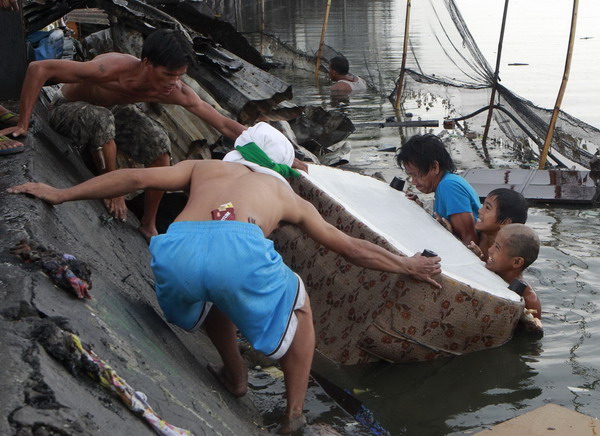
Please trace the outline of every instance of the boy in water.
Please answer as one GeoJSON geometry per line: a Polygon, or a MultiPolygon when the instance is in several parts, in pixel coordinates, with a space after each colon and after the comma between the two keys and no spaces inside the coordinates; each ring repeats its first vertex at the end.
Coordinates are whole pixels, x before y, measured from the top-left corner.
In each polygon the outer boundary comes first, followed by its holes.
{"type": "MultiPolygon", "coordinates": [[[[496,235],[494,243],[490,246],[486,263],[486,268],[496,273],[510,285],[516,280],[522,281],[522,272],[538,258],[540,245],[539,238],[531,228],[523,224],[509,224],[502,227],[496,235]]],[[[541,330],[542,326],[540,321],[541,315],[541,303],[532,287],[524,281],[525,287],[514,291],[521,295],[525,302],[525,307],[534,317],[532,328],[541,330]]]]}
{"type": "Polygon", "coordinates": [[[477,219],[475,225],[475,229],[479,235],[479,245],[471,241],[468,247],[484,261],[488,256],[488,250],[494,243],[496,237],[501,228],[508,224],[516,223],[525,224],[527,219],[528,207],[527,202],[523,195],[515,191],[505,188],[500,188],[494,190],[489,193],[484,201],[482,206],[479,210],[477,219]]]}

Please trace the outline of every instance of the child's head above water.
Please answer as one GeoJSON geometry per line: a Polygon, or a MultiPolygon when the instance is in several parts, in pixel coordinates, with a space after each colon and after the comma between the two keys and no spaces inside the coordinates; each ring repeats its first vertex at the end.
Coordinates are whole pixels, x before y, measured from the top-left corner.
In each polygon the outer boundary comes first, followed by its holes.
{"type": "Polygon", "coordinates": [[[509,224],[504,226],[499,230],[494,243],[490,248],[488,252],[488,258],[486,262],[486,268],[497,273],[497,274],[506,279],[505,275],[512,273],[521,272],[530,265],[537,259],[539,253],[540,243],[538,236],[531,228],[523,224],[509,224]]]}
{"type": "Polygon", "coordinates": [[[527,219],[528,206],[526,200],[523,195],[515,191],[505,188],[500,188],[492,191],[488,194],[479,212],[477,221],[475,226],[476,230],[486,233],[495,233],[504,225],[514,223],[519,223],[524,224],[527,219]]]}

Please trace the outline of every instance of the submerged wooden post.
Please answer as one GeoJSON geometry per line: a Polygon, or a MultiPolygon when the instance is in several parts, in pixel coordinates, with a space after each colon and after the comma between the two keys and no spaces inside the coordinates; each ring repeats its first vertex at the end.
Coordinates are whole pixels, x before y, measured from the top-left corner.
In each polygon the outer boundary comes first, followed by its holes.
{"type": "Polygon", "coordinates": [[[326,10],[322,29],[320,42],[316,58],[315,77],[315,81],[318,82],[318,77],[321,61],[323,50],[324,42],[328,21],[331,5],[331,0],[327,0],[326,10]]]}
{"type": "Polygon", "coordinates": [[[559,114],[560,108],[568,80],[576,30],[577,14],[579,0],[574,0],[573,7],[570,36],[564,71],[560,89],[557,98],[545,140],[544,145],[540,158],[539,169],[543,169],[545,165],[555,127],[556,122],[559,114]]]}
{"type": "Polygon", "coordinates": [[[403,87],[404,76],[405,72],[406,59],[408,47],[409,31],[411,0],[407,0],[406,10],[405,25],[404,39],[402,61],[401,68],[396,91],[396,96],[394,106],[397,112],[398,108],[399,109],[403,87]]]}
{"type": "Polygon", "coordinates": [[[498,51],[495,70],[490,102],[489,107],[488,115],[482,140],[482,147],[484,154],[486,160],[489,160],[489,154],[487,149],[486,142],[492,118],[495,97],[498,81],[503,41],[505,27],[509,0],[506,0],[505,3],[502,22],[501,29],[498,46],[498,51]]]}
{"type": "Polygon", "coordinates": [[[265,4],[264,0],[260,0],[260,27],[259,25],[260,31],[260,54],[264,56],[265,49],[264,44],[265,22],[265,4]]]}

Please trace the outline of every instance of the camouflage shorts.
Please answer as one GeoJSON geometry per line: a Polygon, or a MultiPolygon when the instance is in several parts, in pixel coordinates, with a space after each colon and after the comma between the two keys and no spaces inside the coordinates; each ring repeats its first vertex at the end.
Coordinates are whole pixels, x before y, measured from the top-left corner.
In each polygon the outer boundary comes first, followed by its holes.
{"type": "Polygon", "coordinates": [[[96,106],[85,102],[70,102],[64,99],[59,99],[53,103],[49,118],[50,126],[56,131],[71,140],[80,153],[97,149],[114,138],[118,150],[126,154],[136,162],[148,166],[164,153],[171,153],[170,139],[162,126],[151,118],[135,105],[121,105],[109,107],[96,106]]]}

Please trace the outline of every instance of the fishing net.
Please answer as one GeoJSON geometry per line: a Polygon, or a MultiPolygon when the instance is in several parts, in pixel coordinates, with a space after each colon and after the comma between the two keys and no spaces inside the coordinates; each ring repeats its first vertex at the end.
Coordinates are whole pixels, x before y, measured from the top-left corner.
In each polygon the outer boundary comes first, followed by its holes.
{"type": "MultiPolygon", "coordinates": [[[[470,129],[480,133],[486,121],[494,78],[494,71],[478,47],[454,1],[450,0],[412,2],[411,21],[427,21],[430,31],[410,35],[410,46],[407,58],[407,90],[432,89],[453,96],[452,88],[460,90],[460,99],[453,99],[454,119],[470,119],[470,129]],[[427,43],[426,57],[422,55],[419,48],[427,43]]],[[[506,140],[517,148],[530,148],[534,155],[538,153],[544,142],[553,111],[539,107],[503,86],[497,85],[493,117],[494,137],[506,140]]],[[[560,166],[571,166],[574,162],[588,168],[600,144],[600,130],[562,111],[558,117],[552,141],[551,159],[560,166]]]]}
{"type": "MultiPolygon", "coordinates": [[[[410,41],[407,54],[405,82],[403,89],[403,99],[431,99],[433,94],[447,102],[447,117],[459,121],[459,127],[481,138],[486,122],[494,78],[494,71],[479,48],[468,28],[454,0],[421,0],[412,2],[410,21],[410,41]]],[[[377,0],[366,3],[362,0],[346,0],[332,3],[328,25],[341,27],[335,36],[329,31],[323,57],[326,61],[346,48],[351,68],[366,79],[370,87],[381,95],[388,95],[393,98],[401,60],[397,49],[403,45],[402,39],[391,40],[388,46],[376,40],[384,35],[390,38],[403,33],[406,2],[377,0]],[[350,48],[365,46],[365,51],[360,56],[350,48]],[[381,16],[398,17],[382,21],[381,16]]],[[[294,4],[281,0],[264,0],[257,2],[239,2],[235,14],[228,15],[238,30],[247,34],[257,32],[274,36],[280,43],[298,53],[312,57],[318,50],[326,3],[321,0],[307,0],[294,4]]],[[[489,134],[489,141],[517,150],[524,157],[538,155],[547,133],[552,111],[535,105],[500,84],[496,90],[493,116],[489,134]]],[[[561,111],[556,124],[550,156],[550,163],[569,167],[576,164],[589,168],[589,162],[600,147],[600,130],[561,111]]],[[[310,69],[312,61],[307,58],[306,69],[310,69]]],[[[281,59],[282,52],[272,57],[281,59]]]]}
{"type": "MultiPolygon", "coordinates": [[[[422,0],[412,2],[410,21],[410,35],[407,56],[405,82],[402,95],[403,101],[417,100],[421,103],[440,97],[447,107],[445,116],[460,123],[456,125],[474,138],[481,138],[486,122],[494,79],[494,71],[482,53],[467,26],[454,0],[422,0]]],[[[396,36],[403,33],[406,2],[401,0],[345,0],[332,2],[329,25],[341,27],[335,37],[328,36],[323,52],[324,64],[332,57],[340,54],[338,50],[365,46],[365,51],[348,52],[351,69],[365,78],[371,88],[381,95],[393,96],[401,59],[398,50],[404,42],[396,36]],[[382,21],[383,16],[396,18],[382,21]],[[391,39],[385,45],[381,38],[391,39]]],[[[282,0],[209,0],[205,3],[214,11],[214,18],[229,22],[250,39],[269,35],[274,37],[268,46],[282,50],[272,54],[272,59],[308,69],[314,68],[314,56],[318,50],[326,3],[321,0],[304,0],[297,2],[282,0]],[[286,60],[284,52],[293,53],[293,58],[286,60]]],[[[541,107],[517,95],[505,86],[497,85],[489,135],[490,142],[515,149],[525,157],[538,155],[547,133],[552,111],[541,107]]],[[[551,145],[550,162],[556,165],[570,167],[577,164],[589,169],[591,160],[600,153],[600,130],[566,113],[561,111],[556,123],[551,145]]],[[[85,0],[50,0],[43,5],[27,0],[24,9],[24,17],[28,31],[36,29],[74,8],[85,4],[85,0]]],[[[262,40],[253,42],[254,47],[264,45],[262,40]]]]}

